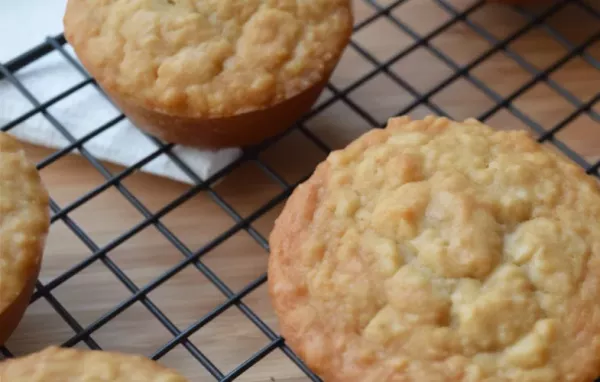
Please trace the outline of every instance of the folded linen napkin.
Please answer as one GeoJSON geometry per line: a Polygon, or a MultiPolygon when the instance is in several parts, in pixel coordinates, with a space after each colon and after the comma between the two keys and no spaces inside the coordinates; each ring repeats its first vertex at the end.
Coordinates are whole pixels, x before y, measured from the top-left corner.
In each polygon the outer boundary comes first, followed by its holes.
{"type": "MultiPolygon", "coordinates": [[[[41,42],[48,36],[60,33],[62,29],[62,15],[67,0],[0,1],[0,35],[7,36],[0,45],[0,62],[4,63],[41,42]]],[[[76,138],[82,137],[119,115],[118,111],[92,84],[88,84],[67,97],[48,107],[47,112],[57,120],[76,138]]],[[[156,150],[158,146],[125,119],[83,144],[84,148],[98,159],[125,166],[130,166],[156,150]]],[[[37,100],[42,103],[86,79],[56,50],[17,72],[16,76],[37,100]]],[[[206,179],[239,157],[241,150],[236,148],[215,151],[176,146],[171,150],[202,179],[206,179]]],[[[61,149],[70,143],[42,114],[38,113],[10,129],[9,133],[25,142],[57,149],[61,149]]],[[[4,126],[35,107],[5,78],[0,83],[0,127],[4,126]]],[[[194,182],[168,156],[163,154],[145,165],[139,170],[186,183],[194,182]]],[[[75,57],[68,45],[64,48],[75,57]]]]}

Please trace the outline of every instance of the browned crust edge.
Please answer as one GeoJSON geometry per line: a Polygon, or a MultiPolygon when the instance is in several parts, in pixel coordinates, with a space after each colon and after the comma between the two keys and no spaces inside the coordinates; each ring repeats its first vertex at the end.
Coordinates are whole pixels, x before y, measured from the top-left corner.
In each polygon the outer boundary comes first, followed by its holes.
{"type": "MultiPolygon", "coordinates": [[[[50,215],[49,196],[48,191],[44,184],[38,171],[36,170],[36,180],[41,185],[41,189],[45,193],[46,215],[46,222],[44,232],[40,234],[36,241],[35,256],[37,261],[30,268],[27,273],[27,277],[20,292],[17,297],[0,311],[0,346],[5,344],[5,343],[16,329],[23,317],[28,306],[41,270],[46,243],[50,227],[50,215]]],[[[22,145],[20,141],[12,136],[2,132],[4,139],[11,140],[13,144],[18,147],[18,150],[23,151],[22,145]]],[[[34,166],[30,161],[30,165],[34,168],[34,166]]]]}
{"type": "MultiPolygon", "coordinates": [[[[329,172],[330,165],[326,160],[318,165],[310,178],[298,186],[285,203],[283,210],[274,223],[274,227],[269,237],[269,241],[271,250],[268,265],[268,287],[270,299],[279,321],[281,333],[286,342],[311,369],[326,381],[335,381],[356,382],[342,374],[330,358],[334,351],[324,343],[320,342],[321,347],[310,346],[310,352],[307,348],[313,336],[304,330],[302,322],[294,322],[287,315],[298,301],[298,296],[309,297],[303,283],[286,281],[287,275],[285,269],[285,265],[291,262],[298,253],[307,233],[307,228],[311,222],[320,199],[321,193],[326,192],[325,185],[329,172]],[[320,352],[314,352],[318,347],[320,352]]],[[[365,149],[382,141],[388,136],[389,132],[384,129],[372,129],[361,136],[347,146],[358,145],[365,149]]],[[[325,330],[324,323],[319,323],[313,327],[313,331],[318,328],[322,334],[325,330]]],[[[319,316],[313,316],[314,321],[320,321],[319,316]]],[[[399,119],[409,120],[407,116],[399,119]]]]}
{"type": "MultiPolygon", "coordinates": [[[[167,142],[207,149],[217,149],[235,147],[245,147],[255,145],[288,129],[312,108],[325,87],[340,61],[344,51],[348,45],[353,32],[352,25],[349,26],[344,40],[340,41],[340,47],[337,59],[332,66],[319,81],[294,96],[276,104],[248,112],[235,115],[216,118],[179,115],[173,114],[141,104],[122,95],[111,84],[110,79],[103,78],[93,65],[84,56],[77,53],[79,50],[72,37],[76,32],[69,29],[67,20],[70,9],[68,5],[63,20],[65,28],[65,38],[72,46],[77,56],[85,68],[95,79],[97,83],[112,100],[119,109],[140,129],[167,142]]],[[[349,7],[350,14],[353,18],[353,8],[349,7]]]]}
{"type": "MultiPolygon", "coordinates": [[[[285,268],[298,255],[322,193],[326,192],[325,185],[329,170],[329,164],[324,161],[319,164],[311,177],[303,183],[299,185],[286,202],[282,211],[276,220],[270,235],[269,240],[271,250],[268,265],[268,289],[271,302],[279,322],[281,334],[289,346],[306,364],[309,368],[327,382],[362,382],[360,375],[353,377],[343,374],[336,363],[335,350],[331,346],[331,338],[319,342],[320,348],[311,343],[313,336],[305,330],[303,323],[289,316],[294,306],[308,298],[308,292],[303,284],[297,280],[291,280],[285,268]]],[[[589,350],[595,349],[600,350],[600,344],[595,343],[591,344],[579,333],[585,333],[590,322],[582,319],[575,313],[569,317],[573,326],[573,334],[580,345],[578,351],[570,355],[572,369],[578,369],[580,373],[589,375],[600,374],[600,361],[589,350]]],[[[388,128],[371,130],[359,137],[341,150],[353,145],[358,145],[365,149],[387,136],[386,130],[399,128],[388,124],[388,128]]],[[[600,191],[600,186],[578,166],[562,153],[548,150],[570,165],[569,169],[579,181],[594,186],[600,191]]],[[[325,325],[315,311],[312,332],[319,331],[321,336],[329,337],[325,330],[325,325]]],[[[589,273],[598,274],[600,267],[600,258],[595,257],[588,262],[589,273]]],[[[393,118],[398,126],[413,121],[409,116],[393,118]]],[[[573,311],[580,312],[592,309],[577,301],[573,311]]],[[[392,380],[398,382],[409,382],[413,380],[394,375],[392,380]]],[[[472,118],[462,123],[486,125],[472,118]]],[[[593,277],[587,280],[591,287],[597,283],[597,278],[593,277]]],[[[537,143],[531,134],[524,135],[533,142],[537,143]]]]}
{"type": "MultiPolygon", "coordinates": [[[[286,202],[282,212],[275,221],[274,227],[270,235],[269,240],[271,250],[268,265],[268,290],[270,299],[280,325],[280,331],[285,341],[312,370],[325,380],[336,380],[330,368],[323,364],[322,354],[312,354],[305,349],[302,331],[286,319],[286,313],[290,311],[297,300],[298,291],[294,289],[294,283],[284,281],[287,275],[282,265],[291,261],[294,254],[298,253],[299,248],[304,238],[299,236],[306,232],[306,228],[310,222],[317,206],[319,191],[328,171],[328,164],[323,161],[317,168],[311,177],[304,183],[299,185],[286,202]],[[281,290],[281,286],[285,286],[286,290],[281,290]]],[[[328,352],[323,348],[323,354],[328,352]]]]}
{"type": "MultiPolygon", "coordinates": [[[[166,372],[170,372],[179,376],[178,381],[188,380],[182,376],[175,370],[166,366],[158,361],[154,361],[140,354],[129,353],[117,351],[85,350],[68,347],[60,347],[55,345],[51,345],[33,353],[16,358],[12,358],[0,363],[0,381],[2,381],[2,375],[10,368],[22,368],[26,370],[45,362],[51,362],[56,359],[64,361],[80,362],[87,356],[98,354],[108,355],[126,362],[138,362],[140,366],[153,370],[155,373],[166,372]]],[[[173,380],[169,377],[169,381],[173,380]]]]}
{"type": "Polygon", "coordinates": [[[31,272],[27,281],[17,298],[4,310],[0,314],[0,345],[3,345],[13,333],[21,321],[28,306],[35,287],[35,284],[38,278],[41,267],[42,249],[38,256],[39,260],[36,268],[31,270],[31,272]]]}
{"type": "Polygon", "coordinates": [[[106,93],[132,122],[137,127],[167,142],[212,149],[252,145],[257,144],[267,138],[274,136],[290,127],[303,115],[309,111],[318,98],[327,83],[329,77],[297,95],[287,100],[266,109],[254,111],[229,117],[206,119],[171,115],[139,106],[127,100],[112,90],[103,87],[106,93]]]}

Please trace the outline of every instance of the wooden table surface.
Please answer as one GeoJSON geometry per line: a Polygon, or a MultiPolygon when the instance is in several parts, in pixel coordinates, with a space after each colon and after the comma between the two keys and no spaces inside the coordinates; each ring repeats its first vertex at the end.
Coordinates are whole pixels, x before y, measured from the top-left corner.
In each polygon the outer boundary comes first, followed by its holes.
{"type": "MultiPolygon", "coordinates": [[[[469,72],[472,77],[485,84],[500,97],[508,97],[532,78],[536,70],[548,68],[567,53],[567,49],[553,38],[543,27],[536,27],[509,45],[509,53],[496,52],[469,72]],[[512,53],[521,55],[528,66],[524,68],[511,58],[512,53]]],[[[259,329],[234,306],[192,335],[189,339],[225,375],[269,342],[259,329]]],[[[87,327],[132,294],[101,261],[97,261],[56,288],[52,294],[82,327],[87,327]]],[[[147,296],[181,331],[225,301],[226,297],[193,266],[189,266],[147,296]]],[[[184,256],[154,226],[150,226],[107,253],[107,257],[122,270],[139,289],[182,260],[184,256]]],[[[136,303],[95,331],[91,336],[102,348],[151,355],[173,337],[140,301],[136,303]]],[[[202,257],[202,262],[235,293],[266,272],[268,253],[243,229],[202,257]]],[[[161,223],[191,251],[195,251],[235,224],[235,220],[216,204],[207,192],[202,192],[161,218],[161,223]]],[[[145,218],[112,186],[71,213],[69,217],[81,227],[97,247],[101,248],[145,218]]],[[[56,312],[47,299],[41,298],[31,305],[23,321],[6,346],[17,356],[52,344],[62,344],[75,333],[56,312]]],[[[234,171],[213,189],[244,218],[282,192],[281,187],[264,174],[255,162],[249,162],[234,171]]],[[[56,202],[63,207],[106,181],[83,157],[72,155],[59,160],[42,171],[42,176],[56,202]]],[[[295,130],[274,146],[261,153],[259,158],[291,184],[307,175],[327,154],[295,130]]],[[[389,78],[389,74],[381,72],[347,95],[349,102],[360,106],[381,123],[413,101],[416,97],[389,78]]],[[[369,123],[344,102],[338,100],[307,123],[305,127],[333,148],[339,148],[369,128],[369,123]]],[[[425,47],[420,47],[388,67],[391,75],[403,80],[416,92],[424,94],[455,72],[425,47]]],[[[545,83],[537,83],[513,101],[513,107],[545,130],[550,130],[577,108],[545,83]]],[[[47,283],[90,255],[93,251],[74,235],[62,220],[52,225],[40,281],[47,283]]],[[[429,99],[456,119],[482,115],[497,103],[465,77],[461,77],[429,99]]],[[[383,62],[412,43],[411,37],[403,33],[388,19],[381,17],[355,34],[354,42],[369,52],[372,59],[383,62]]],[[[457,23],[429,42],[458,65],[465,65],[492,47],[465,23],[457,23]]],[[[136,172],[121,183],[153,213],[188,190],[191,186],[136,172]]],[[[600,88],[600,72],[580,57],[575,57],[549,75],[549,79],[583,102],[597,95],[600,88]]],[[[557,134],[558,138],[590,162],[600,159],[600,124],[584,113],[557,134]]],[[[393,14],[420,35],[425,35],[450,18],[447,12],[430,0],[412,0],[394,9],[393,14]]],[[[500,40],[526,25],[527,18],[506,6],[486,5],[472,14],[469,20],[486,28],[491,38],[500,40]]],[[[238,379],[242,381],[308,381],[281,351],[275,350],[238,379]]],[[[550,19],[550,24],[575,45],[582,43],[600,28],[599,22],[574,5],[570,5],[550,19]]],[[[353,48],[348,48],[332,80],[337,89],[343,89],[374,69],[373,64],[353,48]]],[[[164,363],[178,369],[193,381],[214,380],[181,344],[160,359],[164,363]]],[[[277,325],[263,284],[242,300],[276,332],[277,325]]],[[[498,128],[526,128],[526,124],[507,109],[500,109],[486,121],[498,128]]],[[[281,208],[280,203],[251,225],[266,239],[281,208]]],[[[355,0],[356,23],[360,23],[376,11],[364,0],[355,0]]],[[[27,145],[32,160],[41,160],[53,151],[27,145]]],[[[586,54],[597,62],[600,58],[600,42],[586,49],[586,54]]],[[[409,113],[417,117],[432,113],[431,106],[421,105],[409,113]]],[[[458,10],[467,8],[473,1],[448,1],[458,10]]],[[[325,91],[319,102],[326,102],[333,93],[325,91]]],[[[121,171],[117,166],[105,164],[114,173],[121,171]]],[[[600,105],[596,104],[591,110],[600,114],[600,105]]],[[[392,1],[380,0],[384,6],[392,1]]]]}

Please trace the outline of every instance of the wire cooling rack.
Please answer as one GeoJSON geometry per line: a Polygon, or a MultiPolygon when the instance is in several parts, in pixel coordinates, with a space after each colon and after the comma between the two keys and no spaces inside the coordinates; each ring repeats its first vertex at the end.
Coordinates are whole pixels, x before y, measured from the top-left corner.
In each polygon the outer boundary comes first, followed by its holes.
{"type": "MultiPolygon", "coordinates": [[[[242,156],[208,179],[201,179],[173,151],[173,146],[151,138],[157,150],[126,169],[114,169],[87,152],[84,144],[117,125],[125,116],[117,116],[83,137],[74,137],[66,126],[51,115],[51,107],[81,90],[98,87],[68,50],[63,35],[53,37],[0,66],[0,79],[10,82],[31,104],[30,111],[0,127],[7,132],[30,118],[42,115],[70,144],[39,159],[37,166],[41,172],[73,157],[69,153],[78,152],[87,169],[69,176],[99,175],[101,180],[90,190],[65,197],[66,190],[51,185],[52,228],[59,226],[73,239],[60,244],[61,251],[74,251],[75,263],[40,279],[25,321],[30,320],[27,330],[17,334],[0,352],[4,358],[13,356],[13,345],[20,351],[39,349],[38,336],[66,346],[135,351],[174,366],[184,357],[195,380],[233,381],[318,380],[278,335],[265,290],[269,229],[283,202],[326,154],[370,128],[382,127],[389,116],[403,114],[418,116],[432,113],[458,119],[474,116],[495,126],[530,129],[544,143],[558,148],[595,177],[600,177],[600,8],[595,1],[557,1],[530,8],[463,0],[356,0],[357,16],[354,37],[331,81],[312,111],[288,131],[244,151],[242,156]],[[81,81],[46,100],[41,100],[19,79],[18,72],[49,54],[58,54],[81,74],[81,81]],[[73,217],[110,191],[119,194],[129,209],[133,208],[142,217],[109,239],[93,234],[73,217]],[[160,189],[148,198],[135,180],[140,168],[162,155],[168,155],[194,183],[191,187],[164,187],[181,192],[165,202],[160,189]],[[143,247],[150,251],[155,245],[159,252],[170,250],[178,256],[158,273],[145,272],[143,247]],[[85,294],[81,305],[92,306],[92,313],[83,313],[65,292],[76,278],[83,278],[76,285],[84,290],[91,285],[99,295],[85,294]],[[126,292],[116,292],[88,271],[99,266],[126,292]],[[170,304],[176,300],[191,306],[202,303],[204,308],[187,310],[185,318],[170,304]],[[184,223],[169,225],[169,216],[183,209],[184,223]],[[232,225],[212,224],[215,213],[230,217],[232,225]],[[227,277],[234,267],[248,276],[242,282],[227,277]],[[104,295],[116,294],[108,307],[95,305],[104,295]],[[253,199],[257,207],[239,204],[253,192],[262,196],[253,199]],[[248,354],[229,357],[243,347],[248,354]],[[424,65],[429,70],[425,76],[416,72],[424,65]],[[130,242],[137,242],[136,250],[126,251],[130,242]],[[214,289],[194,289],[197,283],[214,289]],[[241,194],[230,192],[235,187],[244,189],[241,194]],[[201,197],[203,205],[189,204],[201,197]],[[220,353],[210,349],[221,343],[220,353]],[[34,307],[43,301],[48,309],[34,307]],[[120,334],[111,336],[113,326],[120,334]],[[164,292],[177,285],[174,293],[164,292]]],[[[106,228],[127,214],[104,215],[96,210],[98,225],[106,228]]],[[[162,253],[151,261],[162,262],[162,253]]]]}

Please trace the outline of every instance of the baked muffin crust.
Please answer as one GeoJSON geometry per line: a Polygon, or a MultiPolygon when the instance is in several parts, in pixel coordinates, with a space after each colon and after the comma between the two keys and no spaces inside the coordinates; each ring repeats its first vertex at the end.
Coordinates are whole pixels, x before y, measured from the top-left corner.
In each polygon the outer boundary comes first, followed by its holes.
{"type": "MultiPolygon", "coordinates": [[[[39,270],[45,240],[49,227],[49,198],[36,169],[27,159],[21,146],[15,139],[4,133],[0,133],[0,323],[3,323],[3,314],[15,301],[21,294],[26,286],[31,283],[31,279],[36,277],[39,270]]],[[[3,340],[4,328],[0,326],[0,344],[3,340]]]]}
{"type": "Polygon", "coordinates": [[[102,85],[141,106],[168,114],[208,118],[224,117],[266,108],[293,97],[324,79],[334,67],[351,34],[352,18],[349,0],[246,0],[69,0],[64,20],[66,36],[85,66],[102,85]]]}
{"type": "Polygon", "coordinates": [[[370,131],[344,149],[332,153],[290,197],[270,236],[269,288],[286,342],[326,381],[454,381],[589,382],[600,374],[600,195],[597,184],[578,167],[535,141],[527,132],[496,131],[472,119],[461,123],[431,116],[419,122],[403,117],[391,119],[386,129],[370,131]]]}
{"type": "Polygon", "coordinates": [[[0,364],[0,380],[14,382],[113,382],[189,382],[185,378],[155,362],[141,356],[114,352],[90,351],[53,347],[49,347],[37,353],[20,358],[8,360],[0,364]]]}

